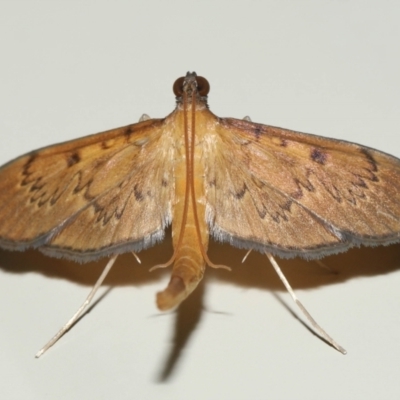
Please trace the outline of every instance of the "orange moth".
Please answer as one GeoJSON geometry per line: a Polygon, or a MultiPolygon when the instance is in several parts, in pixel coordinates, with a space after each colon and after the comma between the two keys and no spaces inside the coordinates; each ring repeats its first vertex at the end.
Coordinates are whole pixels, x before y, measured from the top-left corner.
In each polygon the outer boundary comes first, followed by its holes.
{"type": "Polygon", "coordinates": [[[172,225],[173,254],[167,263],[153,267],[172,267],[171,279],[166,289],[156,295],[159,310],[167,310],[177,306],[195,289],[203,276],[206,266],[228,268],[222,265],[214,265],[207,255],[209,236],[242,248],[259,251],[266,254],[294,299],[318,332],[339,351],[346,353],[312,318],[295,296],[273,256],[315,259],[346,250],[353,246],[388,244],[400,241],[400,161],[393,156],[356,144],[254,123],[247,119],[219,118],[209,110],[207,102],[209,87],[207,80],[191,72],[176,81],[173,88],[176,98],[176,109],[164,119],[151,119],[144,115],[139,123],[51,146],[21,156],[0,168],[0,246],[9,250],[23,250],[30,247],[37,248],[45,254],[85,262],[104,257],[110,258],[106,268],[85,302],[71,319],[37,355],[38,357],[61,337],[80,316],[93,297],[118,255],[127,252],[136,252],[154,245],[163,239],[166,227],[172,225]]]}

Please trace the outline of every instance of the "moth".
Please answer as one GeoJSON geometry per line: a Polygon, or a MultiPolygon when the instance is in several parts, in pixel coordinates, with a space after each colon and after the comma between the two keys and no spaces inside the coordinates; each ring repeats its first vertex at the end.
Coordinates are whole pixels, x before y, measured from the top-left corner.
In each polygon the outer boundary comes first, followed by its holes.
{"type": "Polygon", "coordinates": [[[210,87],[206,79],[189,72],[174,83],[173,90],[176,97],[176,109],[163,119],[152,119],[144,115],[138,123],[36,150],[9,162],[0,168],[0,247],[9,250],[23,250],[33,247],[50,256],[85,262],[104,257],[110,258],[105,270],[85,302],[71,319],[37,355],[38,357],[66,332],[82,313],[119,254],[127,252],[136,253],[161,241],[168,226],[172,225],[173,254],[167,262],[154,268],[173,266],[168,288],[157,294],[157,304],[160,310],[168,310],[177,306],[195,289],[203,276],[206,266],[228,268],[213,264],[207,254],[209,237],[245,249],[259,251],[266,254],[294,299],[318,332],[339,351],[346,353],[311,317],[294,294],[273,256],[316,259],[361,245],[386,245],[400,241],[400,160],[388,154],[353,143],[306,134],[239,119],[218,117],[209,110],[207,98],[210,87]]]}

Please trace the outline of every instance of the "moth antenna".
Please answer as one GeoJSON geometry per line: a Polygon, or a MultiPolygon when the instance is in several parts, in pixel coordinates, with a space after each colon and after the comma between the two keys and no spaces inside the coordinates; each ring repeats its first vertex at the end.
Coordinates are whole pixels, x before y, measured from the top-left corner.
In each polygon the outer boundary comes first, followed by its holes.
{"type": "Polygon", "coordinates": [[[300,309],[306,317],[316,331],[329,343],[340,352],[344,355],[348,352],[341,346],[322,329],[313,318],[300,301],[297,297],[294,292],[273,256],[269,253],[265,252],[270,262],[274,268],[282,282],[296,304],[300,309]]]}
{"type": "Polygon", "coordinates": [[[108,262],[102,273],[94,286],[84,302],[70,319],[56,334],[43,348],[36,353],[35,357],[38,358],[44,353],[62,337],[80,317],[87,306],[88,306],[102,283],[112,267],[118,255],[114,255],[108,262]]]}
{"type": "Polygon", "coordinates": [[[141,264],[141,260],[140,259],[136,253],[132,251],[131,254],[132,252],[132,254],[135,258],[138,263],[141,264]]]}
{"type": "Polygon", "coordinates": [[[203,252],[203,257],[207,265],[212,268],[217,269],[224,269],[228,271],[232,271],[232,268],[228,266],[221,264],[216,264],[212,262],[211,261],[208,256],[207,253],[203,252]]]}
{"type": "Polygon", "coordinates": [[[248,116],[246,116],[242,119],[249,122],[252,122],[251,118],[248,116]]]}
{"type": "Polygon", "coordinates": [[[167,262],[163,264],[158,264],[154,266],[149,269],[149,272],[151,272],[157,269],[166,268],[170,266],[173,262],[175,260],[175,256],[172,260],[172,258],[167,262]]]}
{"type": "Polygon", "coordinates": [[[323,262],[319,260],[314,260],[320,267],[328,271],[333,274],[337,274],[337,271],[336,271],[323,262]]]}
{"type": "Polygon", "coordinates": [[[253,249],[250,249],[243,258],[242,261],[242,263],[244,263],[249,255],[253,249]]]}
{"type": "Polygon", "coordinates": [[[147,121],[148,120],[152,118],[148,115],[144,113],[144,115],[143,113],[139,120],[139,122],[147,121]]]}

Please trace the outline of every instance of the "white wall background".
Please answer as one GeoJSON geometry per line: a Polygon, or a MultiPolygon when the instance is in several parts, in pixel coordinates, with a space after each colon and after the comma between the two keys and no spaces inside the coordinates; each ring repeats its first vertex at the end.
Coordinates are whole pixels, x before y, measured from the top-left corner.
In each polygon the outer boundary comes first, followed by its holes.
{"type": "MultiPolygon", "coordinates": [[[[298,294],[317,320],[349,351],[345,357],[314,336],[295,318],[279,299],[297,313],[266,260],[253,253],[243,267],[239,264],[244,252],[213,246],[210,256],[234,266],[233,273],[208,271],[205,283],[178,312],[161,315],[155,307],[154,294],[167,283],[168,274],[147,272],[149,266],[168,258],[171,250],[166,243],[143,254],[143,265],[138,267],[131,256],[122,257],[100,292],[113,288],[55,347],[39,360],[34,359],[35,352],[70,317],[89,291],[105,262],[83,266],[61,260],[47,258],[35,252],[15,253],[0,251],[0,391],[6,399],[289,399],[398,399],[400,394],[399,366],[400,352],[400,246],[357,250],[326,260],[339,274],[329,274],[312,263],[295,260],[281,263],[298,294]]],[[[400,156],[400,23],[400,4],[395,1],[179,1],[30,1],[0,1],[0,165],[29,150],[137,121],[143,112],[162,118],[174,108],[173,81],[193,69],[211,82],[210,107],[216,115],[236,117],[251,116],[254,121],[357,142],[400,156]]]]}

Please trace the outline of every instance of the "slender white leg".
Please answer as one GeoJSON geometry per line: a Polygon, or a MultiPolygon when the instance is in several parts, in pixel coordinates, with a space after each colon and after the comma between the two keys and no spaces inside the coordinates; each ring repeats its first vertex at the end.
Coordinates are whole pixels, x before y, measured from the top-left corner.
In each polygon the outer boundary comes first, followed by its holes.
{"type": "Polygon", "coordinates": [[[332,273],[333,274],[337,274],[337,272],[335,271],[326,264],[322,262],[323,261],[316,259],[318,260],[314,260],[320,267],[332,273]]]}
{"type": "Polygon", "coordinates": [[[138,263],[141,264],[141,260],[140,259],[136,253],[132,251],[131,254],[132,252],[132,254],[135,258],[138,263]]]}
{"type": "Polygon", "coordinates": [[[242,263],[244,263],[249,255],[251,253],[252,249],[250,249],[243,258],[242,261],[242,263]]]}
{"type": "Polygon", "coordinates": [[[105,268],[94,286],[88,296],[84,302],[77,311],[71,318],[57,333],[42,349],[38,351],[35,357],[38,358],[60,339],[70,328],[78,319],[82,314],[86,307],[89,305],[95,294],[109,272],[115,261],[118,255],[114,255],[108,262],[105,268]]]}
{"type": "Polygon", "coordinates": [[[299,300],[281,270],[279,266],[274,258],[271,254],[266,252],[266,254],[275,270],[289,293],[294,301],[309,321],[315,330],[329,343],[335,348],[343,354],[347,353],[345,349],[342,347],[321,328],[305,308],[299,300]]]}

